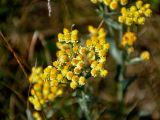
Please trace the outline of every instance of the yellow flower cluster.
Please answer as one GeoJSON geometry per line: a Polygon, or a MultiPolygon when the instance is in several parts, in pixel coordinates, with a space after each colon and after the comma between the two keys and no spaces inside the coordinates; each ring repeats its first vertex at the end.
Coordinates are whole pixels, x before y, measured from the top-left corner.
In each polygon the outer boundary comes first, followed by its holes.
{"type": "Polygon", "coordinates": [[[150,59],[150,53],[147,51],[143,51],[140,56],[141,59],[147,61],[150,59]]]}
{"type": "MultiPolygon", "coordinates": [[[[86,82],[86,76],[91,73],[92,76],[97,77],[98,75],[101,76],[105,76],[107,75],[107,71],[103,69],[103,63],[104,63],[106,59],[105,56],[107,51],[108,51],[109,46],[108,44],[104,44],[106,43],[105,38],[105,34],[106,36],[104,29],[101,28],[99,31],[95,30],[95,35],[91,37],[93,38],[94,37],[94,45],[98,45],[97,46],[95,49],[94,47],[92,48],[88,46],[88,41],[87,39],[86,46],[86,47],[81,45],[80,41],[78,39],[78,31],[76,30],[69,31],[68,29],[64,28],[63,33],[59,33],[58,35],[58,39],[57,46],[60,50],[57,53],[57,61],[53,62],[53,66],[57,68],[58,71],[60,71],[57,78],[59,82],[68,83],[69,83],[71,88],[74,89],[78,87],[79,86],[83,86],[86,82]],[[98,66],[96,69],[91,70],[89,69],[94,67],[91,64],[93,61],[96,66],[96,62],[98,66]],[[95,60],[98,59],[98,61],[95,60]],[[98,34],[99,36],[96,35],[98,34]]],[[[90,43],[92,44],[93,39],[90,43]]]]}
{"type": "Polygon", "coordinates": [[[86,50],[86,48],[81,46],[78,40],[78,30],[74,30],[70,31],[68,29],[64,28],[63,33],[64,34],[60,33],[58,35],[58,39],[57,46],[60,50],[57,53],[57,61],[55,61],[53,62],[53,66],[55,66],[60,73],[56,76],[58,76],[57,78],[58,82],[65,83],[69,83],[71,88],[75,89],[76,87],[77,89],[78,85],[84,85],[86,81],[86,79],[83,74],[84,63],[84,59],[86,50]]]}
{"type": "Polygon", "coordinates": [[[100,76],[105,77],[108,73],[108,71],[104,69],[104,64],[106,61],[106,55],[108,51],[109,47],[109,45],[106,41],[106,33],[104,29],[103,28],[97,29],[92,26],[89,26],[88,28],[91,36],[90,37],[86,42],[86,47],[88,52],[87,54],[87,58],[89,63],[91,67],[91,75],[95,77],[100,76]]]}
{"type": "Polygon", "coordinates": [[[133,44],[136,42],[137,38],[135,33],[131,32],[126,32],[123,36],[121,41],[121,45],[124,47],[126,47],[128,52],[130,53],[134,51],[133,44]]]}
{"type": "Polygon", "coordinates": [[[33,67],[32,69],[32,73],[29,78],[29,80],[32,85],[31,92],[31,96],[29,96],[29,100],[33,105],[36,111],[37,110],[41,110],[44,105],[48,102],[52,102],[56,97],[61,95],[63,93],[62,89],[58,84],[57,80],[53,81],[49,80],[50,79],[53,77],[54,76],[52,76],[55,69],[54,67],[48,66],[48,67],[44,69],[44,72],[41,67],[33,67]]]}
{"type": "Polygon", "coordinates": [[[127,24],[125,25],[131,26],[133,24],[143,25],[145,22],[145,17],[150,17],[152,13],[152,10],[150,8],[150,4],[146,3],[148,4],[143,4],[143,1],[141,0],[139,0],[135,3],[137,4],[130,7],[131,8],[127,8],[123,7],[121,10],[121,14],[123,15],[119,16],[119,22],[122,23],[127,24]]]}
{"type": "Polygon", "coordinates": [[[32,73],[30,77],[30,82],[34,83],[33,84],[33,87],[31,91],[32,96],[29,99],[34,105],[37,110],[41,109],[43,103],[47,100],[53,100],[56,96],[60,95],[58,91],[61,84],[67,85],[69,84],[72,89],[76,89],[78,86],[82,86],[85,85],[86,81],[87,78],[92,76],[95,77],[99,77],[99,76],[103,77],[107,75],[108,71],[104,69],[104,63],[106,60],[106,55],[108,51],[109,47],[109,45],[106,41],[106,34],[104,29],[103,28],[97,29],[91,26],[90,25],[89,30],[91,34],[90,38],[85,42],[87,43],[81,43],[78,38],[78,30],[74,30],[70,31],[64,27],[63,32],[58,34],[58,39],[57,46],[60,50],[56,53],[57,57],[57,60],[53,62],[53,66],[49,66],[43,70],[43,73],[41,68],[34,68],[32,69],[32,73]],[[38,99],[40,100],[38,103],[38,99]]]}
{"type": "Polygon", "coordinates": [[[107,7],[108,5],[110,9],[114,10],[118,8],[118,6],[119,2],[121,5],[126,5],[128,2],[128,0],[91,0],[91,2],[95,4],[99,2],[100,3],[104,3],[107,7]]]}

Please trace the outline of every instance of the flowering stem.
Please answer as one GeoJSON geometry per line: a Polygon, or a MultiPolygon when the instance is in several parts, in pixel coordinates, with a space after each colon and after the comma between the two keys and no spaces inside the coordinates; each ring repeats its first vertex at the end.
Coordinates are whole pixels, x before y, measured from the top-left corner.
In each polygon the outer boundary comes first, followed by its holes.
{"type": "Polygon", "coordinates": [[[117,77],[118,75],[118,92],[117,90],[118,94],[117,92],[117,98],[119,102],[123,102],[124,97],[123,84],[125,79],[124,76],[126,68],[126,62],[128,58],[128,55],[125,50],[122,54],[122,62],[123,63],[119,64],[118,68],[119,67],[118,73],[117,77]]]}
{"type": "Polygon", "coordinates": [[[84,89],[79,89],[80,95],[78,98],[78,102],[82,111],[82,112],[85,116],[86,120],[91,120],[90,112],[87,104],[87,97],[84,91],[82,90],[84,89]]]}
{"type": "Polygon", "coordinates": [[[123,100],[124,95],[123,94],[123,86],[122,82],[124,79],[124,75],[123,77],[125,66],[123,63],[121,66],[120,64],[120,69],[118,79],[118,89],[117,98],[119,102],[122,102],[123,100]]]}

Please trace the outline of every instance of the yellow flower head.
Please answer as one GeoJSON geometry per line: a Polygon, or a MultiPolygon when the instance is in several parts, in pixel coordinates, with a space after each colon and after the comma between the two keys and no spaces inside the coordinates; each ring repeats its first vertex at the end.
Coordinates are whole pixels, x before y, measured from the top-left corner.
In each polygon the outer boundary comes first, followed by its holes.
{"type": "Polygon", "coordinates": [[[97,29],[92,26],[88,26],[88,31],[92,34],[96,34],[97,33],[97,29]]]}
{"type": "Polygon", "coordinates": [[[71,40],[73,43],[78,41],[78,30],[75,30],[71,31],[71,40]]]}
{"type": "Polygon", "coordinates": [[[63,75],[62,74],[58,74],[57,77],[57,79],[60,83],[63,79],[63,75]]]}
{"type": "Polygon", "coordinates": [[[131,32],[127,32],[123,35],[121,43],[123,47],[130,46],[128,47],[132,46],[133,46],[133,45],[137,39],[136,35],[134,34],[136,33],[131,32]]]}
{"type": "Polygon", "coordinates": [[[81,73],[81,69],[79,67],[75,67],[74,70],[74,74],[80,74],[81,73]]]}
{"type": "Polygon", "coordinates": [[[74,81],[73,80],[70,84],[70,86],[72,89],[76,89],[78,87],[78,83],[74,81]]]}
{"type": "Polygon", "coordinates": [[[150,59],[150,53],[147,51],[143,51],[140,56],[141,59],[146,61],[150,59]]]}
{"type": "Polygon", "coordinates": [[[80,70],[81,69],[84,67],[85,63],[81,61],[79,62],[78,62],[77,66],[80,70]]]}
{"type": "Polygon", "coordinates": [[[132,47],[128,47],[127,52],[130,53],[134,52],[134,48],[132,47]]]}
{"type": "Polygon", "coordinates": [[[110,6],[111,9],[114,10],[118,8],[118,2],[116,1],[112,1],[109,6],[110,6]]]}
{"type": "Polygon", "coordinates": [[[78,52],[79,46],[78,45],[74,45],[73,48],[73,52],[76,53],[78,52]]]}
{"type": "Polygon", "coordinates": [[[121,5],[126,5],[128,2],[128,0],[120,0],[121,5]]]}
{"type": "Polygon", "coordinates": [[[102,70],[101,69],[100,74],[102,77],[106,77],[108,73],[108,71],[106,70],[102,70]]]}
{"type": "Polygon", "coordinates": [[[33,111],[33,116],[35,120],[42,120],[42,118],[39,112],[35,111],[34,113],[33,111]]]}
{"type": "Polygon", "coordinates": [[[93,77],[97,77],[98,75],[98,70],[94,68],[91,70],[91,74],[93,77]]]}
{"type": "Polygon", "coordinates": [[[69,71],[66,76],[68,80],[71,80],[73,76],[74,75],[72,71],[69,71]]]}
{"type": "Polygon", "coordinates": [[[75,75],[72,77],[72,81],[77,82],[78,82],[79,78],[77,75],[75,75]]]}
{"type": "Polygon", "coordinates": [[[79,82],[79,85],[85,85],[86,81],[86,78],[82,76],[79,78],[78,84],[79,82]]]}

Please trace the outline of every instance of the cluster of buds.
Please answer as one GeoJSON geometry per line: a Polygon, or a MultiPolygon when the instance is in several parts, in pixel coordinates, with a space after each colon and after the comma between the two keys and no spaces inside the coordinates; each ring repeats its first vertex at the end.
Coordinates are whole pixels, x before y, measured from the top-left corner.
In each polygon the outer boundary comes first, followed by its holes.
{"type": "Polygon", "coordinates": [[[118,7],[119,2],[121,5],[126,5],[128,2],[128,0],[91,0],[91,2],[95,4],[98,3],[104,3],[107,7],[108,5],[111,10],[116,10],[118,7]]]}
{"type": "Polygon", "coordinates": [[[31,96],[29,96],[29,100],[33,105],[36,111],[37,110],[41,110],[44,106],[45,108],[46,103],[50,102],[54,102],[52,101],[58,96],[62,95],[63,92],[61,87],[59,86],[58,86],[58,82],[46,80],[46,79],[50,79],[51,72],[55,70],[50,66],[48,66],[48,67],[44,69],[44,72],[41,67],[33,67],[32,69],[32,73],[29,78],[29,80],[32,86],[31,91],[31,96]],[[57,84],[55,84],[56,82],[57,84]]]}
{"type": "MultiPolygon", "coordinates": [[[[78,31],[76,30],[69,31],[68,29],[64,28],[63,33],[59,33],[58,35],[58,39],[57,46],[60,50],[57,53],[57,61],[55,61],[54,60],[53,65],[60,73],[59,75],[61,79],[67,83],[69,83],[71,88],[74,89],[78,87],[78,86],[82,86],[85,85],[87,77],[87,76],[91,76],[96,77],[101,76],[103,77],[107,75],[107,70],[103,69],[104,65],[103,65],[106,60],[106,54],[109,48],[109,44],[105,42],[107,41],[105,40],[106,34],[104,30],[105,29],[100,28],[100,30],[96,30],[98,29],[91,27],[94,29],[95,29],[95,33],[91,35],[91,43],[89,47],[88,43],[89,45],[89,40],[86,41],[86,45],[81,43],[78,39],[78,31]],[[94,65],[96,65],[98,66],[95,70],[94,65]],[[92,41],[94,41],[94,44],[92,44],[92,41]],[[95,47],[92,45],[96,45],[96,47],[95,47]]],[[[91,32],[92,30],[90,29],[89,31],[91,32]]],[[[60,82],[62,81],[57,80],[60,82]]]]}
{"type": "Polygon", "coordinates": [[[136,42],[137,38],[135,33],[131,32],[126,32],[123,36],[121,42],[122,47],[128,48],[127,49],[128,53],[130,53],[134,51],[133,44],[136,42]]]}
{"type": "Polygon", "coordinates": [[[103,28],[97,29],[92,26],[89,26],[88,28],[90,33],[90,37],[86,42],[86,47],[88,52],[87,54],[87,58],[91,68],[91,75],[95,77],[99,76],[104,77],[108,74],[108,71],[104,69],[104,64],[106,61],[106,56],[109,48],[109,44],[106,41],[106,33],[104,29],[103,28]]]}
{"type": "Polygon", "coordinates": [[[127,8],[123,7],[121,10],[121,14],[123,15],[119,16],[119,22],[122,23],[127,24],[125,25],[131,26],[133,24],[143,25],[145,23],[145,19],[146,17],[150,17],[152,13],[152,10],[150,8],[150,4],[146,3],[148,4],[143,4],[143,1],[141,0],[139,0],[135,3],[137,4],[130,7],[131,8],[127,8]]]}
{"type": "Polygon", "coordinates": [[[57,46],[60,50],[57,53],[57,61],[55,61],[53,62],[53,66],[60,72],[58,75],[58,82],[69,83],[71,88],[75,89],[76,88],[77,88],[79,84],[81,86],[85,84],[86,80],[85,76],[84,78],[84,74],[85,58],[86,48],[81,46],[80,42],[78,39],[78,30],[74,30],[70,31],[68,29],[64,28],[63,33],[59,33],[58,35],[58,39],[57,46]]]}

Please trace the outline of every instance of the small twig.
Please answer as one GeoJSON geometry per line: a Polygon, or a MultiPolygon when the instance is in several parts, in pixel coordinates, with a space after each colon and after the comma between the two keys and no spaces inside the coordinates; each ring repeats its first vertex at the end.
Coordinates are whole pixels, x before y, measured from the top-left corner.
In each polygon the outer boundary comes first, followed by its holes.
{"type": "Polygon", "coordinates": [[[104,22],[104,20],[102,20],[99,25],[97,29],[99,30],[103,24],[104,22]]]}
{"type": "Polygon", "coordinates": [[[43,34],[38,31],[35,31],[32,38],[31,44],[29,50],[29,55],[28,59],[31,60],[33,58],[34,54],[34,50],[36,43],[36,42],[38,39],[41,43],[45,51],[46,59],[47,63],[50,64],[51,64],[52,61],[51,56],[47,47],[47,44],[45,40],[43,35],[41,35],[43,34]]]}
{"type": "Polygon", "coordinates": [[[38,32],[36,30],[33,35],[32,39],[29,50],[29,54],[28,58],[30,62],[33,57],[34,55],[34,50],[37,40],[38,36],[38,32]]]}
{"type": "Polygon", "coordinates": [[[71,28],[71,32],[74,28],[75,26],[75,24],[72,24],[71,28]]]}
{"type": "Polygon", "coordinates": [[[51,17],[51,10],[52,12],[50,0],[48,0],[47,4],[48,8],[48,16],[51,17]]]}
{"type": "Polygon", "coordinates": [[[8,42],[0,30],[0,34],[3,40],[6,44],[8,46],[6,46],[9,51],[14,55],[14,57],[22,70],[25,75],[26,78],[28,78],[28,76],[21,62],[16,54],[9,43],[8,42]]]}
{"type": "MultiPolygon", "coordinates": [[[[28,80],[28,76],[23,66],[18,57],[14,51],[11,46],[8,42],[0,30],[0,34],[2,38],[6,45],[6,47],[14,56],[14,57],[22,70],[25,75],[25,76],[28,80]]],[[[30,86],[30,81],[29,84],[28,96],[29,98],[29,93],[31,85],[30,86]]],[[[29,102],[27,99],[27,110],[29,107],[29,102]]],[[[11,87],[10,89],[12,90],[11,87]]],[[[8,86],[8,88],[9,88],[9,87],[8,86]]]]}
{"type": "Polygon", "coordinates": [[[20,94],[15,90],[7,85],[3,82],[0,82],[1,85],[7,88],[12,91],[15,95],[17,95],[18,98],[24,103],[25,103],[25,101],[23,97],[20,95],[22,94],[20,94]]]}

